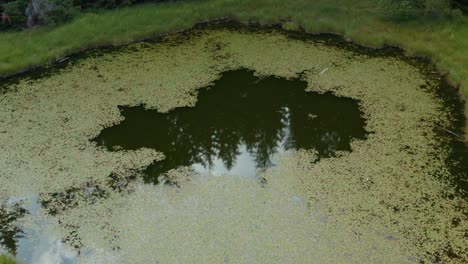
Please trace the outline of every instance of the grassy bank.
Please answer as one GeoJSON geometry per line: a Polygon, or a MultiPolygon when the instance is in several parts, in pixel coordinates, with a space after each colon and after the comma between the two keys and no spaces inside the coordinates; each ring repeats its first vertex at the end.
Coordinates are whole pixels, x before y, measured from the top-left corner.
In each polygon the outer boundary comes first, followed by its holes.
{"type": "Polygon", "coordinates": [[[331,1],[321,0],[312,1],[304,0],[287,1],[277,0],[204,0],[178,3],[159,4],[150,4],[111,11],[100,14],[85,14],[70,23],[52,29],[42,28],[20,32],[0,34],[0,74],[5,75],[14,73],[29,67],[55,61],[72,52],[102,45],[117,45],[153,35],[186,29],[201,21],[227,16],[244,21],[253,20],[263,23],[277,23],[289,19],[309,32],[335,32],[364,45],[379,46],[385,43],[402,47],[411,55],[422,55],[431,57],[441,71],[447,72],[450,80],[461,85],[462,93],[468,98],[468,21],[466,17],[456,23],[452,21],[415,22],[397,23],[385,19],[380,9],[372,1],[340,0],[331,1]]]}
{"type": "Polygon", "coordinates": [[[16,264],[17,262],[10,256],[2,254],[0,254],[0,264],[16,264]]]}

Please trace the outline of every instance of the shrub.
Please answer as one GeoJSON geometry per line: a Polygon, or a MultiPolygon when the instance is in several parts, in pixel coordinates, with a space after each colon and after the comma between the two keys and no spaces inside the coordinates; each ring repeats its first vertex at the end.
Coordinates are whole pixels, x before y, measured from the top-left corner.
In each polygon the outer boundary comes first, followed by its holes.
{"type": "Polygon", "coordinates": [[[79,14],[80,10],[80,8],[74,5],[74,1],[72,0],[53,0],[53,8],[52,10],[49,14],[48,20],[48,24],[55,24],[64,22],[69,20],[79,14]]]}
{"type": "Polygon", "coordinates": [[[0,6],[0,11],[2,19],[0,27],[2,28],[25,27],[27,18],[25,15],[25,11],[29,3],[29,0],[18,0],[14,1],[8,1],[0,6]]]}
{"type": "Polygon", "coordinates": [[[131,5],[146,2],[157,2],[172,1],[170,0],[0,0],[0,30],[5,29],[17,29],[39,25],[54,25],[69,20],[77,15],[82,10],[89,10],[108,9],[131,5]]]}

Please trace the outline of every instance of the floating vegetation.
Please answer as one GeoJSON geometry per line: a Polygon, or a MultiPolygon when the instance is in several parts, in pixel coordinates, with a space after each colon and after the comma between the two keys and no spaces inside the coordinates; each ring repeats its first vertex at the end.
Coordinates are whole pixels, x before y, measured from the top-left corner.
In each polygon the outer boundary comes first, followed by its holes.
{"type": "MultiPolygon", "coordinates": [[[[78,248],[81,253],[77,261],[127,262],[140,263],[159,261],[163,263],[178,262],[312,262],[424,262],[463,263],[468,259],[465,233],[467,229],[466,199],[459,194],[453,180],[453,171],[447,163],[453,153],[450,145],[442,144],[436,127],[448,128],[455,117],[453,113],[444,110],[445,100],[438,95],[439,80],[415,64],[396,56],[378,56],[341,47],[322,40],[292,38],[274,29],[257,30],[207,28],[167,37],[163,41],[131,44],[114,52],[94,52],[80,60],[71,60],[67,66],[50,75],[37,78],[22,78],[8,87],[8,91],[0,96],[0,195],[1,201],[33,194],[41,195],[43,217],[49,221],[49,228],[61,233],[67,245],[78,248]],[[337,148],[333,155],[324,155],[320,145],[312,144],[278,155],[276,166],[264,169],[259,176],[266,181],[232,175],[214,177],[208,173],[195,173],[188,162],[177,164],[165,174],[171,179],[176,179],[179,187],[147,184],[139,174],[151,165],[171,158],[166,150],[144,144],[128,148],[120,139],[111,145],[122,145],[123,149],[111,151],[91,140],[113,127],[125,124],[132,108],[168,115],[182,109],[188,111],[213,91],[203,89],[223,80],[223,72],[249,69],[261,82],[273,76],[288,81],[300,80],[306,90],[322,96],[345,97],[359,101],[367,137],[355,136],[346,141],[349,147],[337,148]],[[60,205],[61,196],[67,201],[65,206],[60,205]],[[67,196],[73,190],[77,195],[67,196]]],[[[303,113],[308,122],[319,122],[321,113],[303,113]]],[[[34,214],[25,214],[23,221],[34,228],[34,214]]],[[[331,103],[327,111],[340,113],[331,103]]],[[[257,98],[259,102],[269,99],[266,94],[257,98]]]]}

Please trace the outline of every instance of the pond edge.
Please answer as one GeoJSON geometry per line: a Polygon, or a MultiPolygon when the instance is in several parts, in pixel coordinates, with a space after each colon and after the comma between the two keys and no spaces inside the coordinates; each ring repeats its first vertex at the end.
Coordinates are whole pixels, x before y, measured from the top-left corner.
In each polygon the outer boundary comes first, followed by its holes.
{"type": "MultiPolygon", "coordinates": [[[[143,37],[130,40],[115,45],[109,42],[87,46],[68,53],[59,58],[51,59],[46,63],[33,65],[13,73],[5,74],[0,74],[0,81],[4,81],[9,79],[21,77],[39,70],[45,70],[52,67],[59,67],[62,63],[66,64],[71,56],[75,56],[84,52],[101,49],[121,47],[134,43],[159,39],[167,36],[186,32],[193,29],[210,23],[233,22],[246,26],[276,27],[284,32],[294,33],[300,33],[312,36],[332,35],[339,38],[348,43],[360,47],[377,51],[389,48],[397,49],[405,57],[411,59],[422,59],[427,61],[436,69],[438,74],[457,92],[459,98],[464,105],[468,104],[468,100],[461,91],[461,83],[451,80],[448,76],[448,72],[440,69],[432,57],[425,55],[408,55],[405,49],[400,45],[384,43],[380,46],[370,45],[355,41],[338,32],[330,31],[315,31],[311,32],[307,31],[301,26],[290,20],[284,19],[277,23],[261,23],[255,19],[251,19],[243,21],[229,16],[223,16],[223,17],[201,20],[195,23],[190,27],[185,29],[154,34],[143,37]],[[296,26],[292,29],[283,27],[288,23],[296,26]]],[[[464,135],[460,135],[460,140],[464,142],[468,146],[468,109],[465,107],[464,113],[465,117],[465,122],[464,135]]]]}

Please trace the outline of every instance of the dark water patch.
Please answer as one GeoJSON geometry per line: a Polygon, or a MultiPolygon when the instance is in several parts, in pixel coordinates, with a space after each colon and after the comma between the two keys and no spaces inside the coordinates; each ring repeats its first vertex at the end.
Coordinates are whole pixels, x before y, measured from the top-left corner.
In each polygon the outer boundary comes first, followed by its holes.
{"type": "Polygon", "coordinates": [[[365,122],[356,100],[335,96],[330,93],[321,94],[314,92],[306,92],[307,83],[298,79],[290,80],[272,76],[260,79],[254,76],[253,72],[245,70],[225,72],[212,86],[200,90],[196,107],[182,107],[167,113],[160,113],[155,110],[146,110],[143,106],[133,107],[121,107],[121,113],[126,119],[115,126],[104,129],[95,140],[99,145],[105,146],[110,150],[122,149],[134,150],[146,147],[155,149],[164,153],[165,159],[148,167],[145,174],[145,182],[158,183],[158,177],[168,171],[183,166],[191,166],[196,172],[216,174],[237,174],[243,176],[255,176],[258,172],[275,164],[274,155],[288,150],[315,149],[320,157],[330,157],[340,150],[351,151],[350,143],[352,139],[366,139],[365,122]]]}
{"type": "Polygon", "coordinates": [[[466,143],[458,140],[453,140],[450,142],[451,150],[449,158],[447,161],[452,174],[452,179],[457,189],[457,193],[464,198],[468,198],[468,147],[466,143]]]}
{"type": "Polygon", "coordinates": [[[448,179],[455,188],[457,197],[468,198],[468,144],[463,141],[463,137],[467,121],[465,115],[465,103],[458,95],[459,91],[451,86],[445,77],[441,77],[433,72],[429,77],[438,82],[437,89],[434,91],[438,97],[443,99],[440,111],[442,111],[449,114],[449,124],[445,126],[439,124],[435,124],[435,129],[437,133],[440,147],[448,150],[449,154],[445,162],[446,165],[450,172],[450,179],[448,179]]]}

